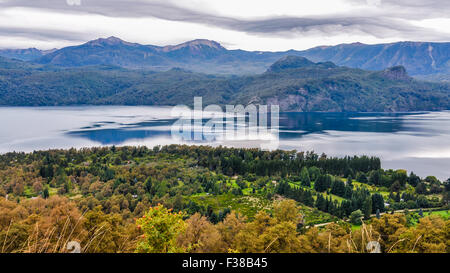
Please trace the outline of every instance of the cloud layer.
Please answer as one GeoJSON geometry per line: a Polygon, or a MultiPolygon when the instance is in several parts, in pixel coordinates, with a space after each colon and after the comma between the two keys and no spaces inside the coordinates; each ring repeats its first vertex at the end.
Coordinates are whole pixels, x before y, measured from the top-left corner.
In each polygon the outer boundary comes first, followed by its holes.
{"type": "MultiPolygon", "coordinates": [[[[449,20],[450,0],[431,0],[427,1],[409,0],[342,0],[355,7],[350,11],[336,13],[324,6],[324,14],[301,14],[297,16],[279,14],[275,15],[271,14],[263,16],[235,16],[222,14],[219,10],[209,9],[203,0],[187,0],[182,3],[169,0],[54,0],[0,0],[0,10],[7,10],[13,13],[17,9],[33,10],[36,15],[38,10],[50,14],[69,14],[82,17],[88,20],[90,16],[101,16],[108,19],[115,18],[122,20],[139,18],[164,20],[169,22],[186,23],[194,28],[198,26],[226,30],[258,37],[279,37],[287,40],[294,39],[304,36],[324,36],[343,35],[359,37],[366,36],[381,40],[386,39],[398,39],[440,41],[450,41],[450,33],[443,27],[431,27],[419,24],[424,20],[437,19],[449,20]]],[[[49,26],[22,28],[0,22],[0,36],[13,35],[28,38],[72,40],[79,40],[89,36],[86,29],[80,29],[75,25],[67,26],[63,23],[59,30],[49,26]]],[[[301,11],[306,5],[305,1],[297,1],[291,8],[301,11]]],[[[101,32],[95,30],[95,26],[92,26],[94,32],[101,32]]],[[[275,6],[278,1],[272,1],[275,6]]]]}

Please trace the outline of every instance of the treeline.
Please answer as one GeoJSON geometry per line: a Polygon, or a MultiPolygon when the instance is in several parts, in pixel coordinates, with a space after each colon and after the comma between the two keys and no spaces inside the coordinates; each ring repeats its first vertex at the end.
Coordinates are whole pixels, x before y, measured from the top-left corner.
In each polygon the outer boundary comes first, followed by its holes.
{"type": "Polygon", "coordinates": [[[381,164],[380,159],[376,157],[359,156],[338,158],[336,157],[327,157],[325,154],[319,155],[313,152],[303,152],[276,150],[277,151],[263,151],[259,149],[253,149],[235,148],[198,146],[194,147],[180,146],[173,145],[161,148],[161,152],[167,152],[173,154],[182,154],[197,158],[199,165],[207,167],[211,170],[217,171],[229,175],[233,175],[238,174],[242,175],[250,173],[260,176],[278,176],[285,177],[289,175],[299,175],[303,167],[316,167],[329,174],[346,176],[350,175],[354,175],[358,172],[367,172],[381,169],[381,164]]]}

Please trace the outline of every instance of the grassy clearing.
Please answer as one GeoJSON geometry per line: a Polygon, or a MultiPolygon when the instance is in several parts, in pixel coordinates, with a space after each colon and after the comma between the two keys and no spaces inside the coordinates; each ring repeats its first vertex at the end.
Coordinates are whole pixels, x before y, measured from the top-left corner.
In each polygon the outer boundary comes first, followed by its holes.
{"type": "MultiPolygon", "coordinates": [[[[205,193],[200,193],[187,197],[191,200],[202,206],[208,207],[209,205],[216,212],[226,208],[236,211],[244,215],[249,219],[253,219],[257,212],[261,210],[264,210],[270,213],[272,210],[272,201],[266,199],[265,197],[256,195],[251,195],[236,196],[230,193],[218,195],[214,195],[205,193]]],[[[318,209],[300,205],[300,212],[304,217],[304,225],[311,225],[336,221],[338,220],[338,218],[327,213],[318,210],[318,209]]]]}
{"type": "Polygon", "coordinates": [[[446,220],[450,218],[450,214],[449,210],[444,210],[442,211],[438,211],[424,212],[423,215],[425,216],[434,215],[438,215],[442,217],[442,218],[446,220]]]}
{"type": "MultiPolygon", "coordinates": [[[[447,210],[443,210],[439,211],[424,211],[423,213],[423,217],[432,216],[432,215],[439,216],[443,219],[446,220],[450,219],[450,212],[447,210]]],[[[421,218],[419,215],[420,214],[416,211],[412,212],[410,212],[408,217],[410,222],[413,226],[416,226],[419,222],[421,218]]]]}
{"type": "Polygon", "coordinates": [[[353,180],[352,184],[353,182],[354,187],[365,187],[369,190],[371,194],[378,193],[382,195],[385,200],[387,200],[389,197],[390,192],[385,189],[387,188],[382,188],[374,186],[375,185],[370,185],[359,182],[355,180],[353,180]]]}
{"type": "Polygon", "coordinates": [[[270,211],[272,207],[271,201],[268,200],[260,196],[255,195],[251,196],[246,195],[240,196],[236,196],[230,193],[218,195],[209,195],[205,193],[189,196],[191,200],[202,206],[208,207],[209,205],[216,212],[217,212],[225,208],[229,208],[242,214],[246,216],[251,220],[259,210],[263,210],[270,211]]]}
{"type": "Polygon", "coordinates": [[[332,194],[325,193],[322,195],[326,198],[332,197],[331,198],[333,201],[336,200],[340,203],[344,200],[345,200],[345,199],[339,196],[332,194]]]}
{"type": "Polygon", "coordinates": [[[361,229],[362,225],[357,225],[351,224],[351,229],[352,231],[356,231],[361,229]]]}
{"type": "Polygon", "coordinates": [[[305,206],[301,206],[301,213],[304,217],[304,225],[314,225],[318,224],[331,222],[339,220],[338,219],[338,218],[327,213],[318,210],[318,209],[305,206]]]}

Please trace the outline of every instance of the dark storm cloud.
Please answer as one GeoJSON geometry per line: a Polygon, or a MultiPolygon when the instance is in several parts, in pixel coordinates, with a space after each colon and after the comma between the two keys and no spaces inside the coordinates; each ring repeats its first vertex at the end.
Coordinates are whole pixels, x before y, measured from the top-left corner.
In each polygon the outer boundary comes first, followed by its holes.
{"type": "Polygon", "coordinates": [[[295,35],[299,33],[310,32],[321,32],[327,34],[345,33],[360,34],[369,34],[378,38],[390,37],[405,34],[409,36],[433,36],[437,34],[433,31],[426,30],[422,28],[413,27],[402,22],[388,18],[351,17],[336,17],[332,18],[323,17],[307,18],[297,18],[293,17],[271,18],[260,20],[237,22],[229,26],[230,28],[251,33],[255,33],[295,35]]]}
{"type": "MultiPolygon", "coordinates": [[[[350,33],[355,34],[368,34],[378,38],[407,37],[411,39],[448,40],[450,35],[415,26],[404,19],[423,19],[438,14],[443,15],[450,5],[450,0],[432,0],[427,2],[416,0],[402,0],[398,1],[390,0],[346,0],[359,4],[376,3],[372,5],[380,6],[380,11],[368,11],[363,14],[334,14],[323,16],[293,17],[270,17],[248,20],[216,15],[204,11],[185,8],[168,1],[120,0],[81,0],[81,5],[68,5],[66,0],[0,0],[0,8],[15,7],[25,7],[72,13],[81,13],[98,14],[110,17],[122,17],[129,18],[150,17],[173,21],[197,23],[227,29],[265,36],[295,36],[301,33],[312,33],[316,32],[328,34],[350,33]],[[418,18],[418,14],[422,14],[425,18],[418,18]]],[[[78,0],[68,0],[74,2],[78,0]]]]}

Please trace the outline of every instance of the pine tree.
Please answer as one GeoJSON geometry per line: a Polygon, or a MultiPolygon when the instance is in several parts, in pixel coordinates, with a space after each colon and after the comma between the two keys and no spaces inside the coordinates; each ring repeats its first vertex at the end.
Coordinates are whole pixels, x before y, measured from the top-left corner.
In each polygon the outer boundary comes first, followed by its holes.
{"type": "Polygon", "coordinates": [[[372,212],[376,212],[376,210],[384,211],[384,199],[382,195],[378,193],[376,193],[372,195],[372,212]]]}
{"type": "Polygon", "coordinates": [[[317,197],[315,205],[316,208],[322,211],[326,212],[327,206],[327,201],[323,196],[322,194],[318,194],[317,197]]]}
{"type": "Polygon", "coordinates": [[[364,201],[362,205],[362,210],[365,219],[369,219],[372,211],[372,200],[369,195],[364,201]]]}
{"type": "Polygon", "coordinates": [[[306,187],[310,187],[311,184],[309,173],[306,167],[303,167],[300,174],[301,184],[306,187]]]}
{"type": "Polygon", "coordinates": [[[46,199],[49,197],[49,191],[48,187],[45,187],[43,191],[43,198],[46,199]]]}

